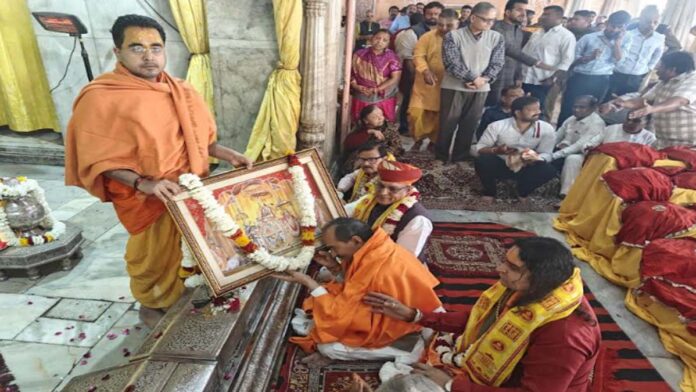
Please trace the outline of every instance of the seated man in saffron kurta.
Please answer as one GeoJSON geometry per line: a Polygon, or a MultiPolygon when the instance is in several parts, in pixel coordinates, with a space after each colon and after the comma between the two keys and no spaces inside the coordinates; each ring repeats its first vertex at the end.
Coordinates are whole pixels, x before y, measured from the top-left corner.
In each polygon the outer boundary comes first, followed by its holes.
{"type": "Polygon", "coordinates": [[[431,312],[441,308],[441,303],[434,291],[439,282],[418,260],[414,255],[391,240],[384,230],[378,228],[373,232],[367,224],[352,218],[337,218],[326,225],[322,231],[322,241],[328,247],[329,253],[319,253],[314,260],[331,270],[335,277],[343,277],[322,285],[306,274],[294,271],[273,275],[278,278],[303,284],[310,290],[311,296],[304,301],[303,311],[298,311],[292,324],[296,331],[307,336],[291,338],[291,342],[298,344],[305,352],[318,352],[306,358],[304,362],[316,365],[326,363],[329,359],[348,360],[394,360],[399,363],[413,363],[418,361],[424,349],[424,342],[420,334],[422,326],[383,315],[373,314],[370,307],[361,301],[368,292],[374,291],[387,294],[410,306],[431,312]]]}
{"type": "Polygon", "coordinates": [[[601,335],[596,316],[583,294],[583,285],[579,269],[574,267],[572,255],[560,242],[550,238],[535,237],[518,240],[508,252],[506,260],[498,265],[499,281],[482,293],[470,312],[434,313],[406,305],[384,293],[369,293],[363,302],[373,307],[376,315],[389,317],[447,333],[438,335],[433,341],[427,356],[427,364],[416,364],[412,372],[428,377],[441,387],[429,391],[476,392],[499,391],[585,392],[589,390],[594,367],[600,349],[601,335]]]}
{"type": "Polygon", "coordinates": [[[383,160],[377,168],[379,178],[370,192],[356,201],[345,206],[346,211],[349,215],[370,225],[373,230],[381,228],[398,244],[410,251],[416,256],[420,255],[433,229],[428,210],[420,204],[419,199],[420,194],[413,184],[421,178],[422,173],[419,168],[405,163],[383,160]]]}
{"type": "Polygon", "coordinates": [[[124,15],[116,20],[111,30],[115,46],[113,50],[118,61],[115,70],[100,76],[85,87],[75,101],[66,136],[66,184],[82,187],[104,202],[112,202],[118,217],[130,235],[126,248],[126,268],[131,279],[130,285],[133,296],[141,303],[141,316],[147,324],[153,325],[168,307],[174,304],[183,292],[184,286],[180,274],[181,238],[163,203],[179,192],[178,176],[184,173],[193,173],[200,176],[208,176],[208,157],[212,156],[228,161],[233,165],[252,165],[243,155],[215,143],[216,126],[209,110],[201,96],[186,82],[172,77],[166,72],[165,33],[161,25],[151,18],[137,15],[124,15]]]}

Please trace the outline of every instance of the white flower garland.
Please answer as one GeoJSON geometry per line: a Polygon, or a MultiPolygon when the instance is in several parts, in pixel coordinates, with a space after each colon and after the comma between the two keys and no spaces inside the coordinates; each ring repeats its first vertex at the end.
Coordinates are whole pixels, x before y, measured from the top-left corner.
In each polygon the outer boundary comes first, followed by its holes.
{"type": "MultiPolygon", "coordinates": [[[[191,197],[196,200],[203,209],[205,217],[211,222],[214,229],[221,232],[227,237],[233,239],[243,236],[250,242],[252,251],[245,255],[248,259],[266,268],[277,271],[295,270],[309,265],[315,253],[315,246],[304,243],[298,254],[292,257],[272,255],[264,248],[255,245],[251,239],[246,238],[246,234],[226,212],[214,197],[212,192],[205,187],[197,175],[188,173],[180,176],[179,183],[188,190],[191,197]]],[[[315,209],[315,200],[305,174],[303,167],[297,163],[293,164],[292,158],[288,170],[292,177],[292,184],[301,216],[300,225],[304,228],[314,230],[317,224],[315,209]]],[[[182,267],[187,268],[195,267],[195,262],[186,245],[182,243],[182,251],[184,255],[182,262],[182,267]]],[[[203,284],[203,278],[199,275],[195,275],[186,279],[185,286],[194,287],[203,284]]]]}
{"type": "Polygon", "coordinates": [[[45,192],[39,185],[37,181],[23,177],[17,177],[18,183],[11,185],[0,182],[0,200],[17,198],[32,195],[43,208],[46,214],[45,218],[40,224],[45,227],[51,227],[52,229],[39,236],[33,236],[21,238],[16,236],[15,232],[10,227],[3,205],[0,205],[0,241],[6,243],[10,246],[21,246],[38,245],[53,241],[57,239],[65,233],[65,224],[54,219],[52,212],[45,198],[45,192]]]}

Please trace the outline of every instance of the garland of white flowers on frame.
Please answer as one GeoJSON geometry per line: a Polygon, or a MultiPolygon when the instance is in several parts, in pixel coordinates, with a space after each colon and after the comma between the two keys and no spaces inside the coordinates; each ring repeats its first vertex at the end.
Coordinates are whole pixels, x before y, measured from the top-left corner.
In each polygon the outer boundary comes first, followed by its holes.
{"type": "MultiPolygon", "coordinates": [[[[53,218],[51,209],[46,201],[43,189],[39,186],[37,181],[29,179],[23,176],[17,176],[17,184],[10,184],[0,181],[0,200],[15,199],[29,195],[33,196],[36,200],[43,208],[46,214],[45,219],[40,223],[44,227],[51,227],[51,229],[41,235],[23,236],[17,236],[10,226],[5,212],[4,203],[0,202],[0,245],[3,243],[9,246],[27,246],[38,245],[54,241],[64,234],[65,230],[65,224],[53,218]]],[[[4,247],[0,246],[0,250],[4,247]]]]}
{"type": "MultiPolygon", "coordinates": [[[[293,257],[271,255],[266,248],[258,246],[228,214],[215,198],[210,190],[204,187],[203,183],[197,175],[188,173],[179,176],[179,182],[199,204],[203,209],[204,215],[211,223],[214,229],[221,232],[226,237],[234,241],[237,246],[243,251],[248,259],[266,268],[276,271],[294,270],[305,267],[311,262],[315,251],[315,234],[317,223],[315,208],[315,200],[305,174],[304,168],[295,154],[288,156],[288,171],[291,175],[293,189],[300,212],[300,235],[302,243],[302,247],[297,255],[293,257]]],[[[195,264],[186,245],[182,244],[182,251],[185,255],[182,259],[182,267],[186,270],[194,268],[195,264]]],[[[185,284],[192,287],[202,284],[204,279],[199,275],[194,275],[187,278],[185,284]]]]}

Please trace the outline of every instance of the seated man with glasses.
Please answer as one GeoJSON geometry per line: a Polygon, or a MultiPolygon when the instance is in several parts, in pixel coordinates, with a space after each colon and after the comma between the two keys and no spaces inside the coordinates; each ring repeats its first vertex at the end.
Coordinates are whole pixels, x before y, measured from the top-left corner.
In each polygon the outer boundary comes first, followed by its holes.
{"type": "Polygon", "coordinates": [[[377,173],[377,169],[380,163],[384,160],[394,160],[393,155],[387,152],[387,147],[379,141],[368,141],[357,148],[356,162],[359,168],[340,179],[336,187],[340,197],[349,203],[353,202],[366,194],[373,188],[378,177],[377,173]]]}
{"type": "MultiPolygon", "coordinates": [[[[469,312],[433,313],[403,304],[399,300],[380,292],[369,293],[362,302],[370,305],[377,316],[386,316],[440,331],[431,345],[424,364],[415,364],[412,375],[404,377],[426,377],[440,386],[428,391],[518,391],[577,392],[589,390],[601,342],[601,335],[597,318],[584,295],[582,278],[570,252],[563,244],[551,238],[534,237],[518,239],[497,267],[500,280],[481,294],[469,312]]],[[[388,369],[383,368],[380,374],[386,374],[388,369]]],[[[409,369],[401,367],[401,373],[409,369]]],[[[389,382],[382,385],[386,390],[389,382]]]]}
{"type": "Polygon", "coordinates": [[[375,291],[393,296],[403,303],[429,311],[442,311],[441,303],[433,288],[440,283],[409,251],[395,244],[381,227],[373,230],[365,223],[353,218],[337,218],[324,226],[322,239],[329,252],[319,252],[314,260],[329,269],[334,277],[343,276],[343,281],[333,278],[329,283],[321,284],[308,275],[298,271],[275,273],[273,277],[304,285],[312,295],[304,301],[302,309],[296,309],[292,324],[293,328],[299,336],[290,339],[306,352],[314,352],[302,361],[311,366],[321,366],[332,360],[392,360],[401,364],[411,364],[418,361],[425,348],[425,340],[421,338],[422,326],[381,315],[374,315],[370,307],[362,302],[362,298],[370,292],[375,291]]]}
{"type": "Polygon", "coordinates": [[[429,217],[429,213],[419,202],[419,193],[413,184],[421,178],[422,174],[421,170],[414,166],[394,161],[383,160],[377,168],[379,178],[376,182],[373,190],[353,203],[346,205],[346,211],[351,216],[369,224],[374,230],[380,227],[398,244],[410,251],[418,257],[421,253],[433,229],[432,222],[429,217]]]}

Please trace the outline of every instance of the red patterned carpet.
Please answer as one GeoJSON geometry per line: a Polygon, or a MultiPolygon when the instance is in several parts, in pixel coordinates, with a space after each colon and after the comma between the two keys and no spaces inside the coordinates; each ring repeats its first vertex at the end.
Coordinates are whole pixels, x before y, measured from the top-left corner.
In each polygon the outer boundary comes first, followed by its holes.
{"type": "Polygon", "coordinates": [[[494,205],[482,205],[480,201],[482,195],[480,182],[474,170],[473,162],[461,162],[457,164],[444,165],[436,163],[431,153],[423,151],[424,152],[408,152],[398,159],[417,166],[423,170],[423,176],[416,185],[421,194],[421,201],[426,208],[439,209],[514,212],[556,212],[555,205],[561,201],[557,196],[560,188],[559,181],[554,179],[531,194],[528,203],[521,204],[516,201],[516,191],[513,183],[509,182],[500,183],[498,189],[498,202],[494,205]]]}
{"type": "Polygon", "coordinates": [[[19,388],[13,384],[14,378],[7,366],[4,359],[0,354],[0,392],[19,392],[19,388]]]}
{"type": "MultiPolygon", "coordinates": [[[[479,294],[498,279],[494,269],[497,261],[505,257],[506,250],[518,238],[528,237],[536,234],[503,225],[488,223],[436,223],[433,234],[425,251],[431,270],[442,281],[437,291],[448,311],[464,311],[473,306],[479,294]]],[[[649,362],[622,331],[586,286],[586,294],[599,319],[603,342],[603,351],[595,372],[592,392],[646,391],[655,392],[672,391],[649,362]]],[[[381,366],[380,362],[338,362],[320,369],[309,369],[300,362],[305,355],[294,346],[288,344],[280,369],[271,390],[279,392],[344,392],[350,381],[350,373],[357,373],[375,387],[379,384],[378,371],[381,366]]]]}

